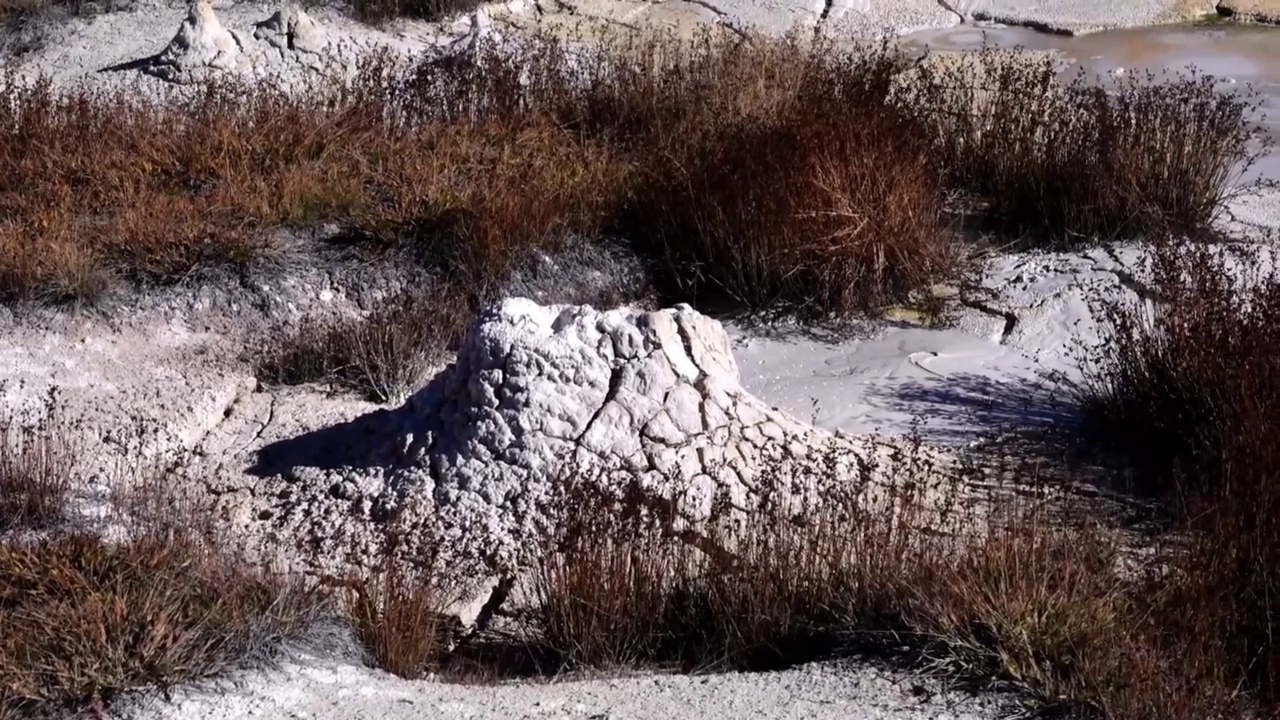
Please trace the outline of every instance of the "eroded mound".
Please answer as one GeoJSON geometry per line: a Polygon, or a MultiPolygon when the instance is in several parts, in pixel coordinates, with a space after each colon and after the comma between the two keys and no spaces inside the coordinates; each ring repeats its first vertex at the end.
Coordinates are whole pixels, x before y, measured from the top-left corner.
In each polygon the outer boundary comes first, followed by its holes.
{"type": "Polygon", "coordinates": [[[694,525],[715,513],[751,511],[765,501],[812,505],[835,488],[877,496],[903,466],[899,451],[888,444],[816,430],[745,392],[723,326],[686,306],[654,312],[625,309],[599,312],[584,306],[546,306],[514,298],[484,313],[472,326],[455,362],[401,407],[298,442],[315,444],[314,456],[296,447],[283,451],[304,461],[285,474],[290,483],[274,520],[280,528],[300,532],[324,557],[378,545],[376,527],[393,519],[417,538],[442,539],[453,566],[504,573],[529,561],[562,512],[572,512],[568,494],[582,482],[608,493],[636,493],[694,525]]]}
{"type": "Polygon", "coordinates": [[[241,59],[242,43],[221,24],[208,0],[197,0],[190,5],[188,15],[181,23],[177,32],[170,42],[144,70],[149,73],[171,82],[191,82],[208,78],[213,71],[233,69],[241,59]]]}
{"type": "MultiPolygon", "coordinates": [[[[224,26],[208,0],[194,0],[175,35],[161,52],[136,64],[143,72],[179,85],[203,83],[222,77],[267,78],[282,82],[293,76],[349,77],[355,74],[362,60],[376,56],[408,58],[425,50],[412,43],[407,44],[392,36],[379,36],[375,33],[352,33],[317,19],[296,5],[286,2],[270,17],[245,30],[224,26]]],[[[455,23],[463,33],[442,49],[443,57],[470,57],[483,39],[494,38],[490,18],[481,9],[455,23]]]]}

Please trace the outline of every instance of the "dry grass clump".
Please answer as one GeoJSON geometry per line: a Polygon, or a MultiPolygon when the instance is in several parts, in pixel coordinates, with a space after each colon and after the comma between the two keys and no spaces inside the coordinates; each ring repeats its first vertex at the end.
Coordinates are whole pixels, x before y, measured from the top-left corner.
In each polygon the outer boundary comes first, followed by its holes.
{"type": "Polygon", "coordinates": [[[669,508],[634,489],[620,498],[589,493],[574,498],[572,515],[561,528],[546,560],[536,571],[531,634],[552,649],[562,667],[575,669],[672,667],[689,670],[778,667],[841,652],[884,654],[980,687],[1014,689],[1036,708],[1087,717],[1160,720],[1231,716],[1263,698],[1238,691],[1244,668],[1222,663],[1223,633],[1188,593],[1201,586],[1183,548],[1163,547],[1144,559],[1127,555],[1113,531],[1090,525],[1064,525],[1038,504],[1013,509],[1008,518],[968,537],[930,534],[917,527],[926,500],[905,482],[887,506],[871,512],[859,506],[855,492],[805,507],[799,516],[768,509],[744,522],[724,510],[702,529],[675,522],[669,508]]]}
{"type": "Polygon", "coordinates": [[[1256,108],[1257,98],[1216,91],[1213,78],[1192,73],[1157,83],[1155,75],[1129,74],[1120,79],[1092,82],[1082,74],[1064,87],[1057,82],[1053,57],[1020,58],[989,48],[964,62],[926,64],[918,75],[919,87],[913,88],[914,103],[933,129],[937,156],[948,184],[981,199],[994,219],[1007,230],[1053,241],[1072,243],[1175,234],[1205,235],[1231,195],[1238,173],[1266,150],[1251,147],[1250,111],[1256,108]]]}
{"type": "Polygon", "coordinates": [[[51,431],[54,420],[46,415],[34,424],[21,423],[11,417],[0,417],[0,534],[15,530],[41,530],[54,526],[62,520],[70,491],[74,462],[72,452],[62,437],[51,431]]]}
{"type": "MultiPolygon", "coordinates": [[[[560,169],[562,190],[538,196],[515,190],[521,211],[482,211],[489,200],[467,204],[481,209],[462,218],[480,224],[488,217],[520,217],[544,239],[558,231],[622,236],[653,261],[658,274],[674,295],[740,308],[792,307],[821,312],[866,309],[955,272],[959,255],[942,234],[938,190],[910,121],[886,102],[886,89],[898,59],[888,48],[852,52],[796,39],[730,39],[707,34],[690,44],[664,37],[611,44],[577,57],[556,41],[538,37],[503,51],[483,53],[475,65],[419,67],[406,87],[412,111],[473,134],[476,126],[529,127],[530,155],[516,145],[517,168],[545,165],[560,169]],[[539,149],[545,122],[578,139],[539,149]]],[[[466,246],[509,258],[528,243],[517,228],[504,223],[500,231],[466,246]]],[[[468,264],[490,268],[503,266],[486,256],[468,264]]],[[[531,183],[516,179],[501,186],[528,187],[531,183]]],[[[509,197],[487,190],[485,197],[509,197]]]]}
{"type": "Polygon", "coordinates": [[[471,317],[473,303],[447,286],[435,292],[418,290],[402,292],[382,302],[366,316],[356,318],[308,320],[280,345],[267,348],[258,365],[259,377],[269,383],[296,384],[315,382],[330,382],[358,391],[372,401],[380,403],[399,402],[423,384],[432,365],[459,342],[471,317]]]}
{"type": "MultiPolygon", "coordinates": [[[[889,47],[853,52],[793,39],[761,44],[709,40],[699,52],[673,57],[651,71],[652,77],[629,77],[625,92],[638,94],[627,103],[657,96],[653,106],[629,111],[654,115],[638,133],[638,152],[654,156],[644,167],[627,214],[627,230],[643,250],[654,256],[681,296],[692,296],[700,302],[756,310],[784,307],[822,314],[874,309],[881,304],[904,300],[911,290],[955,276],[960,254],[943,230],[940,186],[930,170],[923,130],[888,103],[888,86],[899,62],[889,47]]],[[[622,114],[619,122],[636,123],[636,119],[622,114]]]]}
{"type": "Polygon", "coordinates": [[[1152,304],[1115,301],[1100,308],[1108,334],[1078,391],[1094,441],[1128,459],[1140,491],[1177,496],[1196,507],[1231,490],[1224,470],[1246,459],[1260,470],[1271,461],[1270,428],[1280,421],[1280,362],[1274,354],[1274,340],[1280,328],[1280,277],[1254,249],[1201,247],[1177,242],[1156,247],[1151,258],[1152,286],[1159,296],[1152,304]],[[1189,485],[1176,486],[1174,479],[1180,477],[1189,485]]]}
{"type": "MultiPolygon", "coordinates": [[[[259,96],[250,101],[224,88],[211,88],[193,103],[184,119],[176,108],[155,107],[123,93],[108,94],[82,90],[58,93],[46,81],[28,85],[11,76],[2,83],[9,101],[0,105],[0,203],[5,221],[0,227],[0,294],[41,298],[91,297],[105,290],[115,274],[141,279],[176,279],[208,263],[244,262],[265,246],[263,221],[286,220],[292,205],[306,204],[309,197],[296,197],[286,177],[275,187],[255,187],[271,176],[270,155],[316,152],[314,147],[280,147],[273,141],[289,139],[288,110],[259,96]]],[[[333,205],[332,192],[324,204],[333,205]]]]}
{"type": "Polygon", "coordinates": [[[215,556],[188,536],[148,537],[116,546],[86,534],[60,535],[25,545],[0,545],[0,634],[6,639],[0,651],[0,708],[15,712],[72,710],[107,701],[123,692],[144,687],[164,687],[205,678],[247,663],[268,660],[282,641],[302,636],[316,616],[318,597],[289,583],[215,556]]]}
{"type": "Polygon", "coordinates": [[[638,487],[619,498],[586,488],[573,493],[571,511],[535,577],[533,635],[553,650],[565,668],[621,668],[670,664],[686,670],[772,667],[812,659],[831,649],[853,613],[861,617],[887,607],[912,554],[905,527],[876,523],[849,502],[830,512],[815,512],[793,519],[781,506],[767,507],[747,521],[726,511],[704,528],[681,528],[670,504],[649,502],[638,487]]]}
{"type": "Polygon", "coordinates": [[[451,278],[468,282],[477,294],[508,276],[515,263],[531,250],[554,247],[571,236],[597,238],[622,191],[627,169],[608,147],[565,131],[544,118],[528,117],[517,123],[500,118],[475,121],[458,117],[422,122],[396,151],[377,157],[375,165],[360,169],[363,195],[345,221],[354,225],[355,233],[406,246],[426,265],[444,270],[451,278]]]}
{"type": "Polygon", "coordinates": [[[28,528],[37,520],[50,533],[0,541],[0,689],[0,717],[46,716],[98,707],[127,691],[206,679],[224,671],[271,660],[285,643],[304,640],[318,623],[330,620],[331,611],[325,597],[300,583],[251,566],[219,549],[206,510],[179,502],[168,476],[149,477],[113,499],[127,539],[112,542],[88,530],[54,527],[71,478],[71,468],[60,450],[70,442],[55,428],[48,426],[24,432],[22,443],[0,451],[5,513],[15,501],[23,512],[6,518],[28,528]]]}
{"type": "Polygon", "coordinates": [[[119,278],[172,283],[214,265],[243,265],[268,248],[270,229],[334,220],[365,245],[406,247],[420,261],[468,283],[483,297],[528,251],[576,238],[624,237],[656,260],[670,287],[758,309],[774,301],[823,311],[868,307],[949,273],[955,254],[940,232],[936,187],[914,135],[881,96],[894,62],[888,51],[865,54],[760,38],[740,44],[706,38],[699,46],[661,39],[576,58],[555,40],[541,38],[504,53],[484,52],[475,64],[427,64],[406,74],[384,62],[371,62],[351,87],[321,89],[302,97],[269,88],[214,84],[185,99],[154,105],[124,94],[76,90],[57,93],[46,83],[27,86],[10,77],[3,88],[14,98],[0,113],[0,290],[6,297],[93,297],[119,278]],[[742,153],[746,137],[757,153],[742,153]]]}
{"type": "Polygon", "coordinates": [[[3,0],[0,4],[0,23],[16,16],[45,13],[55,9],[64,10],[74,15],[85,15],[104,10],[119,9],[129,5],[131,0],[108,0],[104,3],[91,0],[3,0]]]}
{"type": "Polygon", "coordinates": [[[327,88],[302,96],[267,87],[241,88],[230,82],[202,87],[193,98],[154,104],[121,91],[53,90],[46,81],[29,85],[9,76],[1,85],[13,100],[0,106],[0,207],[6,219],[0,226],[0,296],[52,299],[92,297],[108,289],[115,278],[174,283],[211,266],[244,265],[269,248],[271,229],[334,221],[349,227],[349,234],[372,244],[408,244],[422,260],[448,264],[456,274],[486,280],[503,275],[511,250],[555,239],[570,230],[592,235],[593,211],[614,185],[608,157],[555,128],[545,125],[449,124],[395,114],[402,101],[382,61],[371,61],[351,88],[327,88]]]}
{"type": "MultiPolygon", "coordinates": [[[[386,531],[386,541],[381,558],[374,567],[353,572],[342,580],[344,605],[358,637],[370,658],[377,667],[406,679],[417,679],[439,671],[459,640],[460,621],[446,611],[456,606],[460,598],[460,586],[443,561],[443,544],[430,542],[414,557],[405,557],[401,551],[401,529],[391,528],[386,531]]],[[[417,528],[414,532],[431,532],[430,528],[417,528]]]]}
{"type": "Polygon", "coordinates": [[[888,46],[850,51],[802,39],[733,38],[706,33],[689,44],[665,37],[608,43],[598,50],[575,57],[554,41],[534,40],[514,51],[485,55],[477,65],[447,71],[425,66],[412,84],[418,110],[476,122],[479,117],[521,123],[541,116],[613,153],[626,169],[605,201],[604,229],[626,239],[651,260],[673,296],[736,309],[788,308],[818,312],[866,310],[956,272],[959,254],[942,231],[940,192],[926,158],[922,130],[888,101],[888,86],[901,60],[888,46]]]}
{"type": "Polygon", "coordinates": [[[1117,539],[1096,528],[1067,529],[1030,515],[989,536],[944,563],[932,562],[921,568],[902,611],[902,621],[925,666],[982,686],[1020,690],[1040,711],[1057,711],[1067,715],[1125,720],[1185,719],[1234,716],[1250,702],[1239,694],[1229,675],[1203,663],[1215,659],[1198,651],[1195,629],[1177,624],[1198,611],[1175,600],[1180,588],[1169,572],[1176,555],[1160,553],[1128,570],[1123,570],[1123,553],[1117,539]]]}
{"type": "Polygon", "coordinates": [[[358,636],[373,662],[381,669],[407,679],[417,679],[438,671],[455,639],[456,619],[447,614],[447,598],[437,576],[414,577],[401,563],[388,562],[366,576],[352,579],[347,582],[347,609],[358,636]]]}
{"type": "Polygon", "coordinates": [[[1280,365],[1273,348],[1280,325],[1280,275],[1267,267],[1254,248],[1236,251],[1172,243],[1156,249],[1153,276],[1160,299],[1148,309],[1117,303],[1105,309],[1111,336],[1079,390],[1086,412],[1085,430],[1093,440],[1127,462],[1137,489],[1161,497],[1186,531],[1190,548],[1173,563],[1173,571],[1183,578],[1176,604],[1166,610],[1185,636],[1206,665],[1251,688],[1273,707],[1280,707],[1280,654],[1274,641],[1280,622],[1274,599],[1280,596],[1280,441],[1280,365]]]}

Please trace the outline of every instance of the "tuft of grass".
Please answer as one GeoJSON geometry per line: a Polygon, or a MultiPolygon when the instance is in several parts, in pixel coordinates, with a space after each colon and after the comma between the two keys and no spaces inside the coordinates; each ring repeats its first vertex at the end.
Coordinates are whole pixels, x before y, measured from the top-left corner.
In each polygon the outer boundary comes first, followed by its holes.
{"type": "Polygon", "coordinates": [[[1250,113],[1258,108],[1258,95],[1218,92],[1214,78],[1193,73],[1157,81],[1155,74],[1130,73],[1119,79],[1088,79],[1082,74],[1064,86],[1057,81],[1056,61],[1048,56],[1018,57],[988,47],[965,62],[924,64],[911,91],[913,103],[934,133],[936,156],[947,184],[984,202],[992,218],[1005,230],[1052,242],[1075,243],[1142,237],[1210,234],[1241,173],[1267,150],[1253,145],[1250,113]]]}
{"type": "Polygon", "coordinates": [[[472,316],[472,301],[448,289],[435,292],[408,291],[389,298],[364,317],[335,320],[314,319],[305,323],[280,346],[268,348],[259,363],[259,374],[267,382],[289,384],[332,382],[360,392],[375,403],[397,403],[425,383],[427,373],[446,351],[456,348],[472,316]]]}
{"type": "Polygon", "coordinates": [[[397,555],[397,548],[393,537],[377,566],[366,571],[354,572],[341,583],[345,589],[345,606],[358,636],[368,655],[379,668],[406,679],[418,679],[438,671],[459,639],[460,622],[447,612],[458,600],[458,590],[440,561],[440,546],[429,549],[427,557],[411,562],[397,555]]]}
{"type": "MultiPolygon", "coordinates": [[[[424,264],[472,287],[481,295],[510,275],[520,260],[534,250],[555,249],[574,236],[596,240],[624,187],[628,169],[608,147],[570,133],[533,114],[514,121],[499,117],[474,120],[459,116],[421,124],[396,152],[379,157],[377,167],[364,169],[364,195],[349,219],[364,236],[405,247],[424,264]]],[[[437,91],[418,86],[410,103],[425,102],[420,95],[437,91]]]]}
{"type": "Polygon", "coordinates": [[[1040,711],[1056,711],[1075,716],[1137,720],[1142,719],[1215,717],[1240,707],[1230,684],[1198,668],[1185,656],[1184,637],[1168,634],[1166,607],[1172,588],[1160,577],[1165,571],[1165,558],[1124,571],[1122,548],[1117,539],[1094,527],[1067,529],[1031,514],[986,537],[948,561],[928,563],[914,579],[902,620],[925,667],[959,678],[979,687],[1015,689],[1040,711]]]}
{"type": "Polygon", "coordinates": [[[118,505],[128,538],[117,543],[86,531],[59,532],[22,542],[0,544],[0,634],[6,639],[0,651],[0,715],[29,716],[100,708],[129,691],[160,688],[217,677],[227,671],[271,662],[287,644],[306,641],[318,624],[332,622],[333,611],[327,597],[310,584],[249,565],[222,550],[209,530],[214,525],[188,513],[177,515],[180,505],[152,493],[166,492],[172,478],[142,484],[118,505]]]}
{"type": "Polygon", "coordinates": [[[851,52],[792,39],[749,44],[715,39],[687,55],[674,54],[648,76],[630,79],[627,89],[643,99],[657,95],[655,106],[635,109],[644,116],[623,118],[628,124],[644,123],[637,151],[651,155],[628,210],[629,231],[642,248],[657,259],[662,272],[680,295],[707,304],[758,310],[783,308],[816,314],[865,311],[906,299],[910,291],[955,276],[960,254],[943,229],[940,187],[929,166],[923,130],[888,103],[888,88],[899,59],[889,47],[851,52]]]}
{"type": "MultiPolygon", "coordinates": [[[[572,669],[677,668],[685,670],[774,668],[838,653],[879,654],[977,687],[1016,690],[1034,710],[1122,720],[1221,717],[1269,707],[1267,695],[1240,691],[1241,683],[1259,668],[1236,663],[1237,632],[1221,622],[1219,613],[1229,606],[1231,618],[1245,618],[1259,588],[1228,584],[1219,588],[1238,600],[1205,604],[1207,584],[1240,578],[1210,571],[1233,563],[1199,554],[1216,543],[1188,552],[1185,543],[1162,544],[1150,555],[1134,557],[1114,531],[1092,524],[1061,524],[1040,502],[1011,509],[1006,518],[965,535],[928,534],[917,527],[929,500],[902,482],[879,507],[869,507],[852,491],[783,512],[778,506],[745,519],[724,508],[707,525],[692,526],[636,487],[620,496],[579,492],[534,578],[530,634],[551,649],[562,667],[572,669]]],[[[942,501],[957,510],[958,495],[942,501]]]]}
{"type": "Polygon", "coordinates": [[[254,573],[247,568],[213,559],[206,550],[184,538],[151,538],[116,546],[87,535],[65,535],[24,545],[0,545],[0,631],[7,640],[0,654],[0,709],[28,712],[77,709],[111,700],[126,691],[146,687],[163,687],[206,678],[249,662],[268,660],[281,642],[302,636],[316,615],[316,596],[283,581],[254,573]]]}
{"type": "Polygon", "coordinates": [[[1270,348],[1280,327],[1280,276],[1255,249],[1167,243],[1153,249],[1151,261],[1153,298],[1148,301],[1115,301],[1099,307],[1107,333],[1076,392],[1084,410],[1088,440],[1127,459],[1138,491],[1171,497],[1192,513],[1232,491],[1230,469],[1265,475],[1268,469],[1280,469],[1269,430],[1280,422],[1280,362],[1270,348]]]}
{"type": "Polygon", "coordinates": [[[555,652],[563,667],[608,669],[669,665],[688,670],[762,669],[814,660],[847,644],[852,631],[878,631],[888,626],[888,615],[909,588],[915,565],[937,548],[913,534],[919,498],[910,488],[895,489],[883,507],[870,508],[853,489],[835,489],[801,510],[768,500],[748,519],[725,507],[704,525],[693,526],[675,514],[674,504],[655,500],[637,485],[618,496],[583,486],[572,491],[565,507],[571,507],[535,574],[531,635],[555,652]]]}
{"type": "Polygon", "coordinates": [[[10,417],[0,418],[0,534],[15,530],[43,530],[54,526],[62,520],[71,488],[74,459],[71,449],[53,428],[54,419],[45,415],[37,424],[23,424],[10,417]]]}
{"type": "Polygon", "coordinates": [[[224,550],[209,506],[179,492],[172,474],[145,474],[121,479],[110,501],[121,539],[109,539],[90,530],[57,526],[67,489],[74,480],[70,430],[62,424],[56,398],[50,398],[42,424],[0,427],[0,508],[5,522],[48,531],[0,540],[0,692],[0,717],[51,716],[101,708],[124,693],[208,679],[230,670],[271,662],[287,644],[308,641],[315,629],[334,620],[328,598],[310,584],[254,566],[224,550]]]}
{"type": "Polygon", "coordinates": [[[204,86],[192,97],[155,104],[122,91],[55,90],[46,79],[29,84],[12,75],[0,82],[11,101],[0,106],[0,206],[6,219],[0,226],[0,297],[51,300],[95,298],[122,281],[174,283],[216,266],[243,267],[271,248],[272,229],[339,221],[367,247],[408,247],[421,262],[485,284],[504,277],[519,254],[573,233],[594,238],[622,175],[608,151],[530,116],[520,123],[421,116],[406,83],[381,59],[369,60],[351,87],[319,87],[304,97],[264,86],[242,87],[231,81],[204,86]]]}

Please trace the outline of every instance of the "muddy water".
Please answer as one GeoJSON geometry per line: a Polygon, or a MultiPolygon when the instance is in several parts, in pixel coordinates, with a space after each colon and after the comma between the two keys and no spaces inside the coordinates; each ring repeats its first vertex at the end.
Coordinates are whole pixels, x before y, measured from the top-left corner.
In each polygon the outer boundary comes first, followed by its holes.
{"type": "MultiPolygon", "coordinates": [[[[1280,28],[1227,25],[1209,26],[1165,26],[1112,31],[1074,37],[1050,35],[1020,28],[963,26],[918,33],[903,38],[904,45],[939,50],[978,50],[985,44],[997,47],[1055,51],[1069,64],[1063,75],[1071,77],[1081,68],[1090,76],[1115,72],[1184,72],[1192,68],[1221,79],[1221,89],[1231,91],[1251,86],[1260,94],[1261,106],[1257,119],[1268,136],[1280,143],[1280,28]]],[[[1280,180],[1280,152],[1274,151],[1241,177],[1242,183],[1261,177],[1280,180]]]]}

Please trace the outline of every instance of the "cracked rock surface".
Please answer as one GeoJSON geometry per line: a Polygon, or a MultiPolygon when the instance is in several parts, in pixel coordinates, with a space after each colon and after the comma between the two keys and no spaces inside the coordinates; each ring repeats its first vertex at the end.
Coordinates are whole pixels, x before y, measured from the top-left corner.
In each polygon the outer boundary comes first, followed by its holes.
{"type": "Polygon", "coordinates": [[[368,528],[341,529],[352,517],[376,520],[407,512],[409,528],[434,522],[456,564],[501,572],[519,567],[550,528],[567,490],[576,482],[590,482],[611,493],[637,487],[647,496],[695,524],[725,506],[748,512],[767,496],[816,501],[832,485],[863,490],[888,477],[896,455],[889,445],[815,429],[744,391],[727,335],[719,323],[685,306],[654,312],[623,309],[599,312],[585,306],[543,306],[526,299],[509,299],[478,318],[453,364],[399,408],[263,449],[267,464],[294,457],[298,465],[281,468],[284,487],[275,517],[279,526],[312,538],[326,555],[374,541],[368,528]]]}

